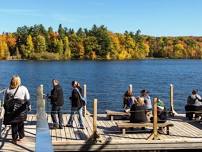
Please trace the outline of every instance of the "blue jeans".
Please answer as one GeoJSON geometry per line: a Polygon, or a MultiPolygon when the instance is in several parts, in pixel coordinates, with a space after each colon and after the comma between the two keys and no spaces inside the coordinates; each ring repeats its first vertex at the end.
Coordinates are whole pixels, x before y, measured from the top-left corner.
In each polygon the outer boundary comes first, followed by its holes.
{"type": "Polygon", "coordinates": [[[52,105],[51,115],[53,123],[53,125],[58,125],[58,123],[61,128],[63,125],[63,121],[61,109],[61,106],[52,105]],[[59,119],[59,123],[58,121],[59,119]]]}
{"type": "Polygon", "coordinates": [[[83,127],[83,120],[82,107],[78,108],[79,107],[72,107],[71,109],[71,113],[68,123],[68,125],[73,125],[73,115],[76,113],[80,114],[79,115],[79,121],[80,127],[83,127]]]}

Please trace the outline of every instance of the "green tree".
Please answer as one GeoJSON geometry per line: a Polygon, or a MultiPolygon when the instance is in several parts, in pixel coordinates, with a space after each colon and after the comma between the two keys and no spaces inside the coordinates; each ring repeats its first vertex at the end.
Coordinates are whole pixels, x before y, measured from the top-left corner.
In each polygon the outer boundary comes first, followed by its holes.
{"type": "Polygon", "coordinates": [[[60,39],[64,39],[65,35],[65,31],[63,27],[62,28],[62,24],[59,24],[58,31],[60,39]]]}

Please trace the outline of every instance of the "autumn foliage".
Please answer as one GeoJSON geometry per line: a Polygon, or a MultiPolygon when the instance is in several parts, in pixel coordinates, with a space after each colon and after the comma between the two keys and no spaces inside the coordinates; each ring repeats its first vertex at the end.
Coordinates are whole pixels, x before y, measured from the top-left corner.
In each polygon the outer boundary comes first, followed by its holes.
{"type": "Polygon", "coordinates": [[[90,30],[81,28],[76,31],[64,27],[60,24],[57,31],[54,31],[52,27],[45,29],[42,24],[29,27],[25,26],[17,28],[16,32],[12,33],[2,33],[0,36],[0,59],[26,59],[41,60],[45,59],[50,60],[65,60],[72,59],[107,60],[115,60],[138,59],[144,59],[149,57],[153,58],[177,58],[202,59],[202,37],[155,37],[144,35],[142,35],[140,29],[135,32],[136,33],[125,31],[125,33],[114,33],[110,31],[104,26],[99,26],[94,25],[90,30]]]}

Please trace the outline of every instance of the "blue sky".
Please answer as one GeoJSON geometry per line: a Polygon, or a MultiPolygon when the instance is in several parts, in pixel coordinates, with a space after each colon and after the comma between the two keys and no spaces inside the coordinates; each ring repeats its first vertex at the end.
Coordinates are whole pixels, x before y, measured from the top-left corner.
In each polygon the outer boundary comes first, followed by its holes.
{"type": "Polygon", "coordinates": [[[25,25],[30,26],[36,24],[42,24],[46,27],[52,26],[56,31],[60,22],[65,27],[77,29],[80,27],[87,28],[91,28],[93,24],[107,26],[110,31],[123,33],[126,30],[135,32],[139,28],[142,32],[142,34],[157,36],[202,36],[202,0],[3,0],[0,5],[0,33],[5,32],[15,32],[17,27],[25,25]]]}

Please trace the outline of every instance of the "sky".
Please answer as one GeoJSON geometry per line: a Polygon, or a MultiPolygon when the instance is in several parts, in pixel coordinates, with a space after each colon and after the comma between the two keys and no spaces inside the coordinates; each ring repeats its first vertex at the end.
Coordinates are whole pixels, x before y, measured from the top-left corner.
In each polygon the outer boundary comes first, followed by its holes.
{"type": "Polygon", "coordinates": [[[0,7],[0,33],[5,32],[15,32],[17,28],[25,25],[28,26],[32,26],[36,24],[43,24],[47,29],[50,25],[55,31],[61,23],[63,27],[72,28],[76,30],[80,27],[90,29],[94,24],[98,25],[105,25],[110,31],[115,32],[123,33],[125,30],[135,32],[140,29],[142,34],[154,36],[202,36],[202,0],[1,0],[0,7]]]}

